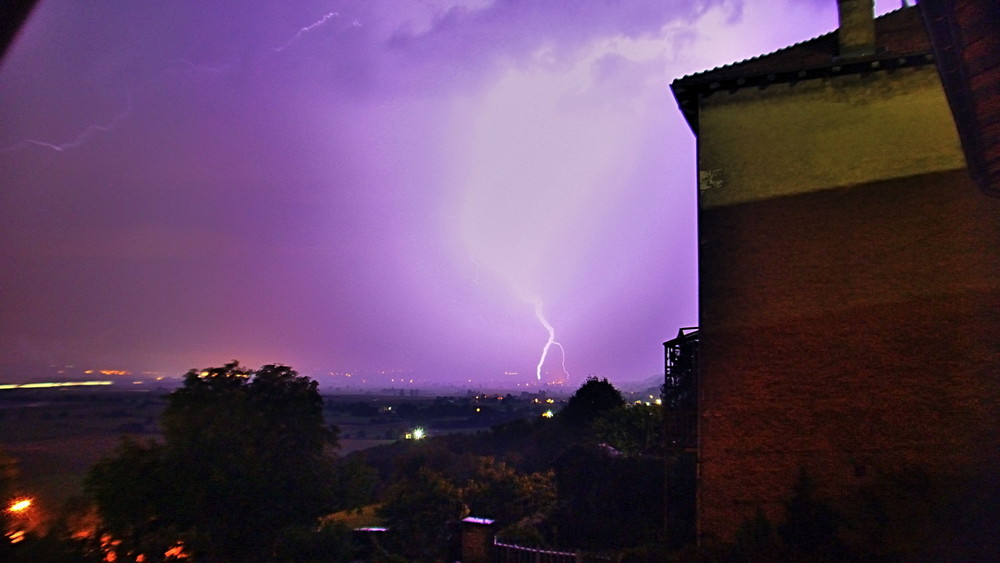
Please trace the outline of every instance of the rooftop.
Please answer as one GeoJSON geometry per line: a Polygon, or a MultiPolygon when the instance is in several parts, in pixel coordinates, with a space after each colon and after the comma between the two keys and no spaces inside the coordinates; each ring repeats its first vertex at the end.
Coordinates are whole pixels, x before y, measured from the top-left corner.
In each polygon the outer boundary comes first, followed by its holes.
{"type": "Polygon", "coordinates": [[[697,133],[697,101],[699,96],[708,95],[721,90],[732,92],[745,87],[765,87],[771,84],[793,82],[842,74],[851,74],[934,63],[932,48],[919,9],[911,5],[886,14],[875,19],[876,52],[872,55],[847,59],[838,55],[838,31],[834,31],[790,46],[771,53],[680,78],[674,81],[671,86],[680,108],[692,129],[697,133]]]}

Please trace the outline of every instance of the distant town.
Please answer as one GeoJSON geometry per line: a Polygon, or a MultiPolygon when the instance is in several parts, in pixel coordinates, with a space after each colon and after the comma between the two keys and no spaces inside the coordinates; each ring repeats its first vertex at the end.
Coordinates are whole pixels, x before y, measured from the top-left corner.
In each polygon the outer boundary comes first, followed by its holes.
{"type": "MultiPolygon", "coordinates": [[[[385,395],[430,396],[445,394],[474,395],[480,392],[546,393],[550,396],[563,397],[570,395],[586,377],[600,375],[594,374],[568,380],[561,376],[542,381],[535,380],[534,374],[525,375],[514,371],[506,371],[493,378],[467,378],[451,377],[435,378],[415,376],[405,370],[358,370],[344,371],[316,369],[304,370],[291,366],[318,383],[322,393],[359,393],[385,395]]],[[[113,386],[117,389],[171,389],[181,384],[186,372],[174,372],[84,366],[67,364],[25,367],[0,366],[0,390],[18,389],[113,386]]],[[[624,392],[640,395],[657,393],[664,376],[660,373],[632,381],[615,381],[616,386],[624,392]]]]}

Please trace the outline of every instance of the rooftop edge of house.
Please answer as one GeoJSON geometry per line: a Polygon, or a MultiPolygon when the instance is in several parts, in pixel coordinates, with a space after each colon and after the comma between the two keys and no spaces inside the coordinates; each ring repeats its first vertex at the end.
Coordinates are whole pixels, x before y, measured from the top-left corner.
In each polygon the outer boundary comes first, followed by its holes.
{"type": "Polygon", "coordinates": [[[726,91],[731,93],[743,88],[765,88],[770,85],[842,75],[866,73],[877,71],[934,64],[935,60],[932,46],[917,6],[907,6],[875,18],[875,53],[854,57],[843,57],[839,55],[837,30],[792,45],[776,51],[674,80],[670,86],[680,109],[693,132],[698,133],[697,103],[700,96],[726,91]]]}

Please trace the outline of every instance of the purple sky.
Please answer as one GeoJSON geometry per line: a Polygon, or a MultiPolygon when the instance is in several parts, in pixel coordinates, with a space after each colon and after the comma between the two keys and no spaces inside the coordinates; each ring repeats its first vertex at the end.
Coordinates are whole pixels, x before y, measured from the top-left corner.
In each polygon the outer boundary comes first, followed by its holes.
{"type": "MultiPolygon", "coordinates": [[[[773,50],[836,28],[834,0],[698,1],[684,0],[561,0],[265,1],[218,3],[42,0],[0,67],[0,362],[8,366],[37,364],[159,371],[172,375],[236,358],[253,367],[276,361],[302,370],[398,370],[430,380],[534,380],[550,324],[563,347],[570,384],[593,374],[616,381],[639,380],[662,372],[662,342],[697,320],[694,197],[694,140],[668,89],[674,78],[773,50]]],[[[553,345],[541,370],[546,381],[562,374],[562,352],[553,345]]],[[[18,380],[9,367],[0,380],[18,380]]]]}

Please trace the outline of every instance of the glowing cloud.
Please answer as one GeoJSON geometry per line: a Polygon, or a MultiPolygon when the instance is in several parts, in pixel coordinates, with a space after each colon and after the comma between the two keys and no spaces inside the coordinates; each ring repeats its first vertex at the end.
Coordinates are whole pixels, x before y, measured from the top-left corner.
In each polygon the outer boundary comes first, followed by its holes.
{"type": "Polygon", "coordinates": [[[469,163],[461,182],[465,187],[458,215],[458,229],[470,259],[499,278],[517,298],[533,306],[536,317],[548,335],[535,371],[539,380],[551,346],[558,346],[563,353],[563,373],[567,376],[565,347],[555,339],[555,330],[542,311],[542,303],[557,302],[565,291],[584,271],[586,249],[601,236],[596,226],[619,190],[628,188],[612,180],[622,167],[629,166],[629,150],[635,137],[629,130],[634,124],[627,111],[594,103],[590,90],[594,87],[592,69],[599,52],[582,58],[576,65],[561,69],[547,65],[548,52],[539,50],[534,59],[539,63],[535,69],[509,71],[476,103],[469,107],[470,136],[469,153],[462,158],[469,163]]]}
{"type": "Polygon", "coordinates": [[[669,82],[678,76],[750,56],[833,29],[828,22],[814,27],[814,2],[664,2],[659,0],[546,2],[444,0],[437,2],[339,2],[311,11],[294,2],[248,2],[236,10],[203,11],[185,3],[40,3],[5,58],[0,87],[4,120],[0,144],[3,185],[0,212],[6,226],[0,251],[9,266],[1,284],[8,295],[0,346],[5,360],[144,366],[176,374],[236,357],[257,365],[276,360],[302,368],[356,374],[349,382],[386,368],[410,370],[432,380],[528,376],[598,373],[630,379],[662,370],[657,341],[696,320],[693,138],[670,96],[669,82]],[[239,318],[232,330],[220,330],[204,318],[239,318]],[[760,44],[779,31],[796,35],[773,44],[760,44]]]}

